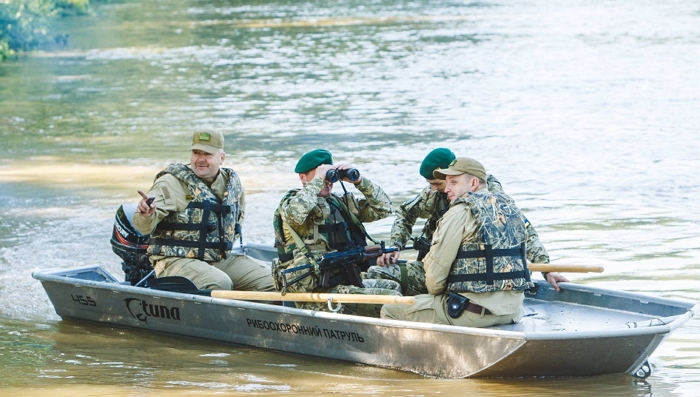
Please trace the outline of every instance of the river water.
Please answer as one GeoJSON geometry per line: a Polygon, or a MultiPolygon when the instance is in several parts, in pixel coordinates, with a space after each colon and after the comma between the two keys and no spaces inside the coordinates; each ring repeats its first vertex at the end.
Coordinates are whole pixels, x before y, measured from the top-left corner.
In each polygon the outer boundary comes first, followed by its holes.
{"type": "MultiPolygon", "coordinates": [[[[623,375],[568,379],[444,380],[366,366],[61,320],[31,271],[99,264],[121,277],[119,262],[108,244],[115,209],[120,203],[137,201],[136,189],[148,189],[155,173],[171,162],[188,161],[187,147],[194,128],[214,128],[226,133],[227,164],[239,172],[249,197],[243,236],[248,242],[272,244],[271,216],[282,194],[299,183],[292,169],[301,153],[317,147],[331,148],[337,162],[351,163],[386,190],[397,205],[426,185],[417,172],[421,158],[434,147],[449,146],[459,155],[477,158],[497,177],[535,225],[555,264],[604,264],[603,274],[568,274],[575,283],[700,301],[700,176],[700,67],[700,5],[690,0],[457,1],[453,0],[285,1],[122,0],[95,7],[93,16],[64,19],[60,28],[70,34],[68,49],[32,54],[0,66],[0,395],[306,395],[310,394],[407,396],[473,394],[488,396],[576,395],[581,396],[696,396],[700,383],[700,317],[679,328],[650,358],[654,374],[644,381],[623,375]]],[[[386,239],[393,219],[367,224],[371,234],[386,239]]]]}

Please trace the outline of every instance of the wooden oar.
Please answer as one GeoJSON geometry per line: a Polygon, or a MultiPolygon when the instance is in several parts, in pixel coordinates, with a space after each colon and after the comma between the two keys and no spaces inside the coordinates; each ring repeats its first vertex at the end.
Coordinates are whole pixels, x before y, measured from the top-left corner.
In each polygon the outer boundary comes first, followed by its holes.
{"type": "Polygon", "coordinates": [[[326,303],[331,299],[333,303],[390,304],[411,304],[415,303],[415,297],[406,297],[391,295],[370,295],[348,294],[308,293],[288,293],[283,295],[279,292],[239,291],[215,290],[199,290],[192,281],[184,277],[178,276],[169,276],[149,280],[149,284],[152,289],[201,295],[210,296],[218,298],[244,300],[269,301],[319,302],[326,303]]]}
{"type": "Polygon", "coordinates": [[[268,301],[284,301],[307,302],[319,302],[324,303],[331,299],[333,303],[351,303],[374,304],[415,304],[415,297],[407,297],[391,295],[372,295],[350,294],[312,293],[287,293],[284,295],[278,292],[238,291],[214,290],[210,292],[212,297],[228,299],[268,301]]]}
{"type": "Polygon", "coordinates": [[[565,265],[542,263],[529,263],[528,266],[529,269],[534,272],[568,272],[581,273],[592,272],[601,273],[605,270],[603,266],[595,265],[565,265]]]}
{"type": "MultiPolygon", "coordinates": [[[[415,298],[389,295],[332,294],[324,293],[288,293],[284,295],[278,292],[238,291],[214,290],[199,290],[192,281],[184,277],[177,276],[154,278],[149,281],[151,288],[161,290],[196,294],[228,299],[266,301],[324,302],[331,300],[335,303],[391,304],[415,304],[415,298]]],[[[533,272],[576,272],[580,273],[591,272],[600,273],[604,271],[603,266],[593,265],[563,265],[539,263],[530,263],[527,267],[533,272]]]]}

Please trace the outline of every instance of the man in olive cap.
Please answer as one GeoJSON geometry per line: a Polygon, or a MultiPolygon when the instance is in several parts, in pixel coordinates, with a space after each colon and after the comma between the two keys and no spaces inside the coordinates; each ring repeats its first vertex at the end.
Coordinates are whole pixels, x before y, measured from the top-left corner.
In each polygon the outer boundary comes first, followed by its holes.
{"type": "MultiPolygon", "coordinates": [[[[400,295],[399,283],[387,280],[362,280],[362,287],[350,285],[350,280],[342,274],[343,268],[321,274],[318,264],[322,255],[335,251],[343,252],[354,248],[366,246],[368,237],[362,222],[371,222],[387,217],[392,211],[391,201],[383,190],[363,175],[349,173],[340,180],[354,185],[365,198],[356,199],[351,192],[341,196],[331,192],[335,183],[328,178],[328,171],[336,170],[342,173],[356,168],[346,164],[334,166],[331,153],[323,149],[317,149],[302,155],[295,168],[303,187],[289,191],[282,199],[274,215],[273,226],[275,233],[275,244],[279,258],[273,261],[273,275],[278,289],[290,292],[311,292],[365,294],[400,295]]],[[[341,312],[379,317],[380,305],[342,305],[341,312]]],[[[329,311],[327,303],[295,303],[300,308],[323,311],[329,311]]]]}
{"type": "Polygon", "coordinates": [[[147,193],[138,191],[142,198],[133,217],[132,223],[143,235],[151,234],[147,252],[157,277],[172,276],[183,276],[190,279],[200,289],[275,291],[268,265],[247,256],[231,252],[234,243],[240,236],[245,207],[243,186],[233,169],[221,167],[225,159],[224,136],[218,131],[201,130],[193,133],[190,164],[172,164],[157,175],[154,184],[147,193]]]}
{"type": "Polygon", "coordinates": [[[503,193],[491,193],[487,188],[487,174],[482,164],[471,158],[457,158],[451,162],[447,169],[439,169],[433,172],[434,178],[446,180],[445,192],[451,203],[450,209],[443,215],[433,235],[431,247],[423,262],[425,269],[428,294],[417,296],[415,305],[384,305],[381,312],[383,318],[475,327],[514,323],[522,319],[524,290],[533,287],[526,264],[525,244],[527,232],[523,216],[511,198],[503,193]]]}
{"type": "MultiPolygon", "coordinates": [[[[417,260],[421,261],[427,253],[438,221],[449,208],[451,202],[444,191],[446,184],[446,180],[437,178],[432,174],[435,170],[448,168],[450,163],[455,159],[454,153],[446,148],[435,148],[425,157],[420,166],[419,172],[428,184],[418,195],[402,204],[396,213],[397,215],[391,230],[391,245],[403,250],[409,240],[412,240],[412,229],[419,217],[426,220],[420,236],[414,240],[413,247],[418,250],[417,260]]],[[[366,278],[395,280],[401,284],[403,294],[408,296],[428,293],[425,284],[425,272],[421,262],[399,262],[399,251],[390,254],[386,254],[377,261],[378,266],[374,266],[368,269],[366,278]]],[[[534,263],[549,263],[549,256],[533,226],[525,219],[527,231],[527,258],[534,263]]],[[[488,190],[492,193],[504,193],[501,183],[492,175],[488,174],[486,179],[488,190]]],[[[541,274],[556,290],[560,290],[557,282],[570,280],[555,272],[541,274]]]]}

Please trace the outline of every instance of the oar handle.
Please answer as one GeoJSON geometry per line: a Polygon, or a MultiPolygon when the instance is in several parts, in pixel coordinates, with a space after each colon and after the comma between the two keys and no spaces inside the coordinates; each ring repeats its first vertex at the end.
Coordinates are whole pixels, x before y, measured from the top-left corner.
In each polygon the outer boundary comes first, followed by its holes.
{"type": "Polygon", "coordinates": [[[542,263],[528,263],[528,268],[533,271],[540,272],[566,272],[585,273],[590,272],[601,273],[604,271],[604,267],[599,265],[565,265],[542,263]]]}
{"type": "Polygon", "coordinates": [[[371,295],[349,294],[311,293],[287,293],[284,295],[278,292],[238,291],[213,290],[210,296],[218,298],[244,300],[271,301],[319,302],[324,303],[331,299],[333,303],[348,303],[371,304],[414,304],[416,298],[391,295],[371,295]]]}

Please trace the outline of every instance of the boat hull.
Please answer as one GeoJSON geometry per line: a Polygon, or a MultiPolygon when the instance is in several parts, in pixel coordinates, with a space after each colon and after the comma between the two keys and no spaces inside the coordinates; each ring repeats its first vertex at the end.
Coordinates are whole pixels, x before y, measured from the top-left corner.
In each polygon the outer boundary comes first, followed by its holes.
{"type": "Polygon", "coordinates": [[[521,324],[480,329],[388,320],[305,310],[262,303],[222,299],[136,287],[120,282],[98,265],[84,268],[37,272],[32,276],[41,281],[58,315],[65,319],[78,319],[213,340],[287,352],[375,365],[441,378],[549,376],[584,376],[617,373],[634,374],[666,336],[674,329],[690,319],[697,308],[694,303],[625,293],[606,294],[603,290],[566,284],[564,293],[555,293],[542,282],[526,299],[526,317],[521,324]],[[636,309],[635,302],[649,310],[646,314],[636,309]],[[621,310],[615,305],[625,305],[634,309],[621,310]],[[591,300],[583,307],[580,301],[591,300]],[[595,302],[606,305],[597,308],[595,302]]]}

